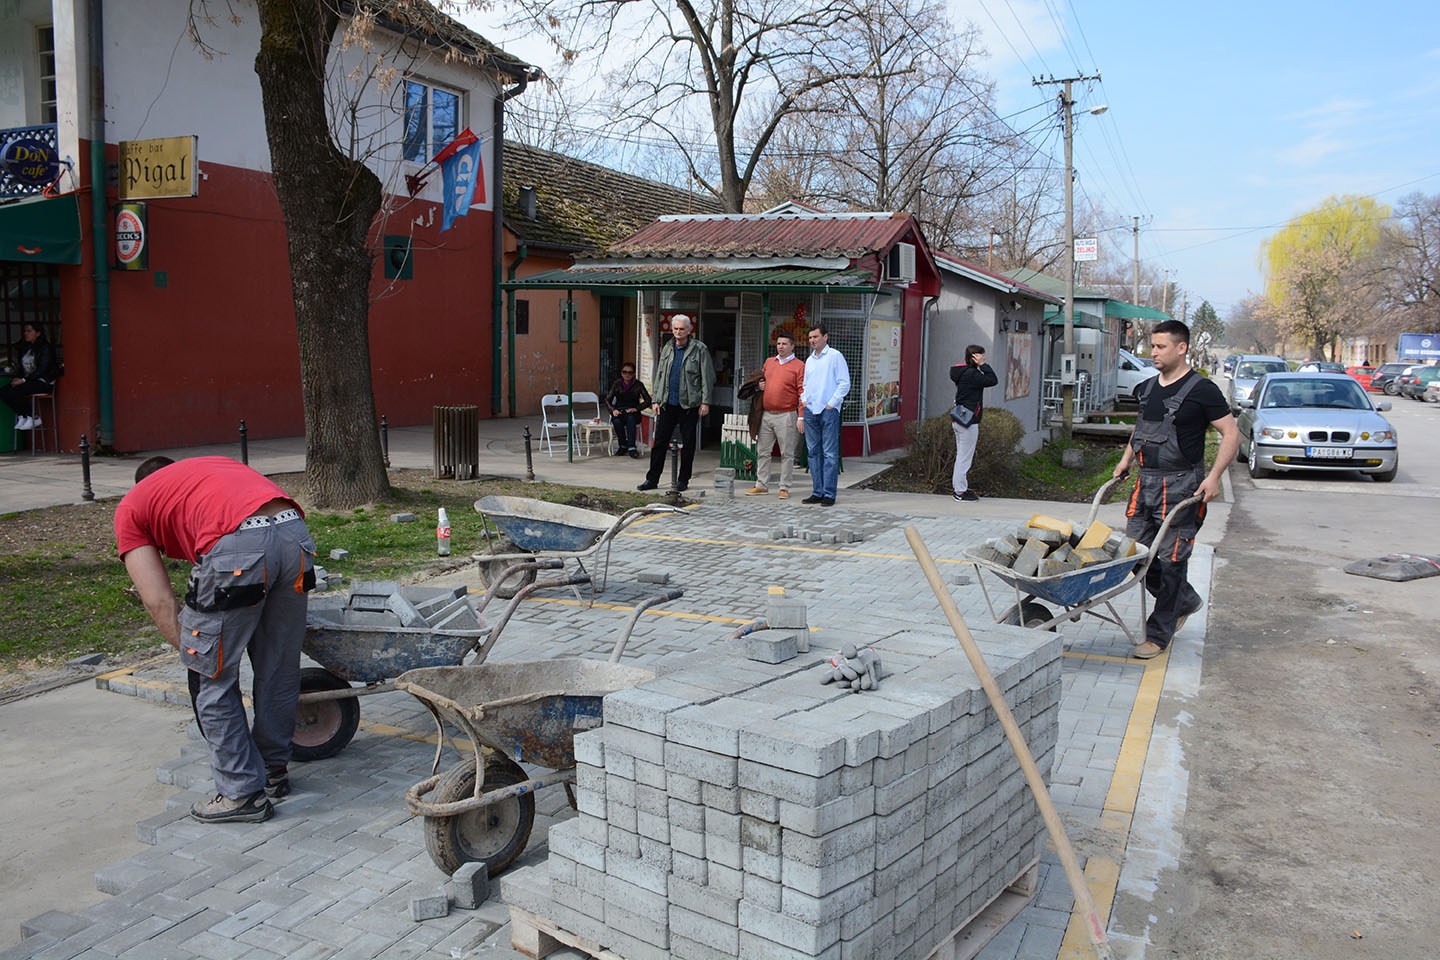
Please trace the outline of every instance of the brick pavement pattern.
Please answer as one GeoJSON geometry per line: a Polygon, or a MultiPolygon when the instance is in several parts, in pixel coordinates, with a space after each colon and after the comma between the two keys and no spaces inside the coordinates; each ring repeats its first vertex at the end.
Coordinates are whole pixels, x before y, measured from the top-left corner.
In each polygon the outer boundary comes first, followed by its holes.
{"type": "MultiPolygon", "coordinates": [[[[158,814],[136,824],[137,837],[151,849],[96,871],[96,885],[113,898],[73,914],[63,904],[23,925],[23,940],[0,953],[0,960],[34,957],[375,958],[520,957],[509,946],[508,914],[492,877],[490,899],[474,911],[452,905],[445,917],[415,921],[410,901],[431,895],[448,880],[426,855],[419,822],[404,808],[403,791],[430,773],[433,725],[423,707],[402,692],[362,698],[362,730],[343,752],[330,760],[291,766],[295,792],[278,804],[275,819],[259,825],[200,825],[185,817],[191,802],[212,790],[201,743],[188,743],[156,772],[159,779],[181,788],[158,814]]],[[[812,651],[829,653],[838,635],[865,637],[884,654],[886,639],[919,630],[946,637],[950,631],[903,538],[903,525],[913,522],[940,563],[963,615],[976,629],[991,619],[973,567],[956,563],[965,547],[1014,530],[1017,520],[913,517],[770,502],[727,500],[639,525],[617,541],[608,588],[593,609],[560,591],[524,604],[492,651],[491,660],[533,660],[564,656],[605,657],[630,616],[625,606],[657,591],[637,581],[641,570],[665,569],[686,597],[642,617],[626,651],[626,662],[666,672],[697,654],[743,658],[743,643],[728,639],[740,623],[764,618],[771,584],[806,605],[812,651]],[[771,539],[777,524],[792,528],[795,536],[771,539]]],[[[1131,643],[1117,627],[1089,619],[1061,625],[1065,650],[1053,773],[1054,797],[1077,847],[1104,833],[1101,811],[1143,667],[1090,657],[1127,657],[1131,643]]],[[[1073,905],[1057,860],[1042,850],[1039,896],[980,955],[985,960],[1054,959],[1073,905]]],[[[107,681],[114,692],[184,703],[184,672],[176,665],[107,681]]],[[[574,815],[559,787],[540,791],[534,835],[517,868],[546,862],[548,828],[574,815]]],[[[1130,623],[1138,622],[1138,593],[1131,590],[1115,604],[1130,623]]],[[[997,611],[1014,600],[989,584],[997,611]]],[[[478,582],[470,571],[448,577],[449,582],[478,582]]],[[[580,953],[564,949],[552,956],[575,959],[580,953]]]]}

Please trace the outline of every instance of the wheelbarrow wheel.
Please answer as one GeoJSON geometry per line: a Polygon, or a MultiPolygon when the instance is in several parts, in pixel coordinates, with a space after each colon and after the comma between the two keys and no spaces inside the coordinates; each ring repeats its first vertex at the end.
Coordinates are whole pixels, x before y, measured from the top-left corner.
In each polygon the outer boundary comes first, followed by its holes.
{"type": "MultiPolygon", "coordinates": [[[[999,622],[1006,624],[1019,625],[1029,628],[1037,627],[1052,619],[1052,612],[1043,604],[1031,601],[1025,601],[1017,607],[1013,606],[1008,609],[999,622]]],[[[1057,628],[1053,625],[1047,628],[1054,633],[1057,628]]]]}
{"type": "MultiPolygon", "coordinates": [[[[491,877],[507,868],[525,849],[533,827],[535,805],[533,793],[526,793],[479,809],[447,817],[425,817],[424,829],[426,848],[434,863],[447,874],[452,874],[467,862],[484,862],[491,877]]],[[[435,787],[433,802],[450,803],[474,797],[475,761],[472,757],[448,771],[435,787]]],[[[483,790],[490,792],[531,779],[518,764],[499,753],[485,757],[483,790]]]]}
{"type": "MultiPolygon", "coordinates": [[[[358,729],[360,710],[358,700],[353,697],[297,704],[295,729],[292,739],[292,758],[301,761],[313,761],[332,757],[346,747],[358,729]]],[[[300,693],[306,692],[352,689],[348,682],[322,668],[310,667],[300,671],[300,693]]]]}
{"type": "MultiPolygon", "coordinates": [[[[492,593],[498,599],[513,599],[519,591],[535,581],[537,577],[537,571],[532,569],[511,577],[492,593]]],[[[478,565],[481,582],[489,590],[507,568],[524,561],[514,560],[492,560],[480,559],[478,565]]]]}

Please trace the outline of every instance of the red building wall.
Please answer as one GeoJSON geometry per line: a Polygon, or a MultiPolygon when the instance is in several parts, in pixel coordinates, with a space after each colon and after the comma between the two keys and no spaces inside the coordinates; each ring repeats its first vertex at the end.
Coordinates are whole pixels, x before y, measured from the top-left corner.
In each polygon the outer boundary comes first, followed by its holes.
{"type": "MultiPolygon", "coordinates": [[[[235,440],[242,416],[252,438],[302,435],[304,431],[297,342],[285,231],[279,204],[268,174],[206,162],[199,197],[148,202],[149,270],[111,273],[111,336],[116,449],[127,451],[235,440]]],[[[438,205],[419,201],[403,203],[375,232],[413,236],[413,280],[386,280],[378,256],[371,281],[370,350],[377,409],[394,427],[431,422],[433,405],[471,403],[489,415],[491,363],[492,220],[490,212],[475,210],[441,235],[438,205]]],[[[99,418],[88,194],[80,199],[87,238],[85,264],[60,270],[66,370],[60,393],[62,448],[73,449],[80,432],[91,432],[99,418]]]]}

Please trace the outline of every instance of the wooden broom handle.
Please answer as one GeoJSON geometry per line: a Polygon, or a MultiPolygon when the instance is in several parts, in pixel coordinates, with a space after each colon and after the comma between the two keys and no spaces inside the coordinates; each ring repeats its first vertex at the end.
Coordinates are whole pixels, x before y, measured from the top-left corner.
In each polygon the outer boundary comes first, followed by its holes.
{"type": "Polygon", "coordinates": [[[909,525],[903,530],[949,622],[1003,727],[1039,807],[1046,827],[1053,840],[1078,907],[1084,918],[1088,938],[1099,960],[1113,960],[1113,954],[1106,938],[1104,928],[1080,866],[1043,779],[1000,689],[946,586],[935,563],[915,526],[909,525]]]}

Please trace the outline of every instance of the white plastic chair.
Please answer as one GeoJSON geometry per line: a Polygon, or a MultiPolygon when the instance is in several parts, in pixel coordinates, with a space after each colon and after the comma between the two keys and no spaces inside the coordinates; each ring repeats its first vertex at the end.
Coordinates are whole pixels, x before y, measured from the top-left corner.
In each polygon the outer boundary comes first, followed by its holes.
{"type": "Polygon", "coordinates": [[[608,410],[602,415],[599,395],[593,392],[575,392],[572,396],[574,405],[572,413],[577,429],[577,438],[583,445],[583,455],[590,455],[593,443],[598,439],[604,441],[606,454],[611,456],[614,433],[608,415],[608,410]],[[587,413],[583,406],[590,406],[594,413],[587,413]]]}
{"type": "Polygon", "coordinates": [[[541,397],[542,427],[542,442],[546,447],[547,455],[553,456],[554,446],[550,431],[555,430],[562,439],[568,438],[571,422],[569,399],[566,394],[548,394],[541,397]]]}

